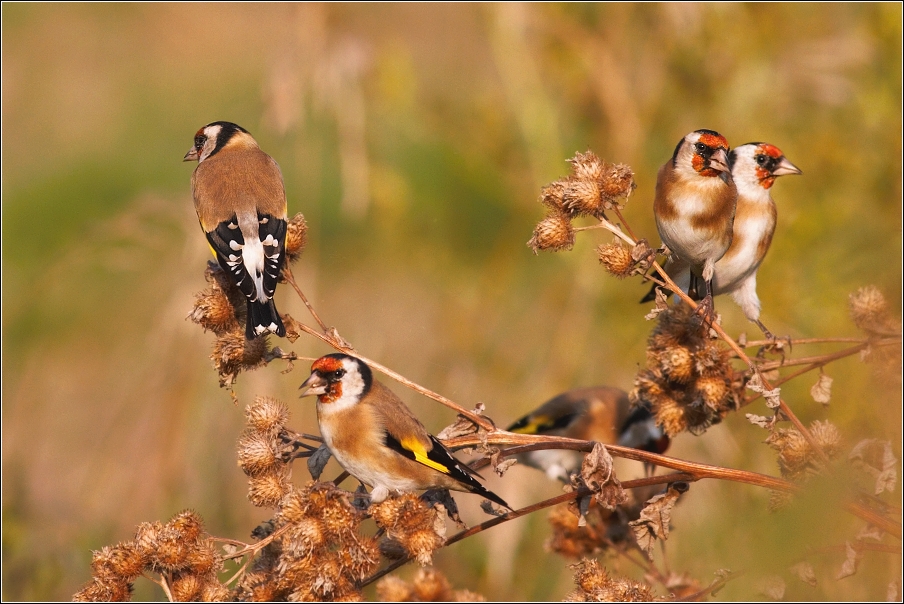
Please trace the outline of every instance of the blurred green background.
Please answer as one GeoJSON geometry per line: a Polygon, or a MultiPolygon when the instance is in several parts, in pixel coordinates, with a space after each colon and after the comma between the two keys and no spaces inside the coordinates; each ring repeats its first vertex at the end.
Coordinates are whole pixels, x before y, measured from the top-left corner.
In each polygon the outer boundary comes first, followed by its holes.
{"type": "MultiPolygon", "coordinates": [[[[648,289],[637,280],[617,281],[599,267],[592,248],[612,238],[583,232],[572,252],[534,256],[525,244],[544,209],[536,202],[542,185],[568,173],[567,157],[590,148],[607,160],[632,165],[639,185],[624,213],[634,229],[658,244],[651,208],[656,172],[685,133],[698,128],[716,129],[734,145],[763,140],[779,146],[805,175],[777,181],[779,227],[759,276],[764,321],[774,332],[798,337],[858,335],[847,317],[847,294],[868,283],[883,288],[897,314],[901,301],[901,4],[544,5],[87,5],[2,4],[3,497],[3,599],[67,599],[89,578],[90,550],[131,538],[136,524],[195,508],[213,534],[243,539],[269,512],[252,507],[234,455],[244,404],[261,394],[289,401],[297,430],[316,431],[313,403],[295,399],[309,363],[283,374],[279,363],[238,378],[238,407],[218,385],[209,357],[213,337],[186,320],[209,254],[193,212],[188,182],[194,165],[180,162],[198,128],[214,120],[231,120],[247,128],[282,167],[291,213],[303,212],[310,224],[309,244],[294,273],[321,316],[364,354],[469,407],[481,400],[503,425],[567,387],[605,383],[630,389],[651,327],[637,301],[648,289]]],[[[809,546],[842,544],[860,528],[849,516],[830,511],[769,515],[766,492],[742,484],[696,483],[675,511],[668,563],[707,583],[719,567],[751,571],[718,594],[722,599],[754,598],[757,573],[780,573],[809,546]]],[[[501,526],[437,554],[436,563],[454,583],[496,599],[561,599],[572,587],[569,562],[542,549],[548,528],[543,513],[501,526]]],[[[831,418],[851,444],[866,436],[901,442],[901,386],[879,381],[856,357],[828,368],[835,379],[833,405],[825,410],[808,397],[814,374],[785,386],[785,397],[805,420],[831,418]]],[[[671,452],[678,457],[776,474],[775,454],[761,443],[766,434],[737,415],[698,438],[680,436],[671,452]]],[[[884,599],[901,558],[868,553],[857,576],[835,583],[842,556],[815,557],[822,582],[816,589],[788,580],[791,599],[884,599]]],[[[517,467],[488,485],[517,506],[555,495],[559,489],[533,470],[517,467]]],[[[453,420],[451,412],[394,384],[394,388],[434,432],[453,420]]],[[[759,335],[727,297],[716,301],[729,333],[759,335]]],[[[277,296],[280,310],[307,321],[302,304],[284,286],[277,296]]],[[[282,347],[313,358],[330,351],[306,337],[282,347]]],[[[465,520],[474,525],[484,518],[471,497],[461,496],[465,520]]],[[[161,590],[140,579],[136,598],[162,598],[161,590]]],[[[636,575],[636,568],[611,562],[621,572],[636,575]]]]}

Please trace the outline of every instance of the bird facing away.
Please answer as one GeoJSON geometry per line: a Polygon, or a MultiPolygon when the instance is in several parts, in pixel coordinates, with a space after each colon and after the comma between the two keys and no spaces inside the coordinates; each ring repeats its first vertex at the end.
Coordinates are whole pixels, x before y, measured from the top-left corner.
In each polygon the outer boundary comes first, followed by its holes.
{"type": "Polygon", "coordinates": [[[441,442],[431,435],[401,400],[389,389],[374,379],[371,370],[362,360],[336,352],[314,361],[311,376],[301,385],[302,397],[316,394],[318,423],[325,443],[340,465],[355,478],[372,488],[371,501],[379,504],[391,494],[435,488],[442,488],[478,494],[496,503],[511,509],[502,498],[488,490],[475,479],[476,473],[453,457],[441,442]]]}
{"type": "Polygon", "coordinates": [[[705,315],[712,315],[712,292],[711,285],[715,264],[727,251],[732,241],[732,230],[738,194],[728,163],[728,143],[724,137],[712,130],[697,130],[688,134],[678,143],[671,159],[659,169],[654,202],[654,214],[659,234],[672,255],[670,261],[688,267],[691,275],[691,290],[699,291],[699,279],[703,280],[706,294],[701,303],[701,312],[705,315]]]}
{"type": "Polygon", "coordinates": [[[260,148],[252,136],[243,128],[231,122],[218,121],[205,126],[196,133],[193,147],[184,155],[184,161],[199,161],[191,177],[192,194],[199,220],[212,251],[220,266],[229,275],[247,300],[246,338],[250,340],[267,333],[285,336],[285,328],[272,299],[285,261],[285,244],[287,229],[287,205],[282,176],[278,164],[260,148]]]}
{"type": "MultiPolygon", "coordinates": [[[[573,389],[557,395],[509,426],[508,431],[523,434],[558,436],[625,446],[656,453],[665,453],[670,443],[670,439],[655,422],[654,418],[646,407],[638,407],[632,410],[627,393],[620,389],[607,386],[596,386],[573,389]]],[[[550,478],[569,482],[571,473],[579,472],[584,454],[576,451],[557,449],[527,452],[518,456],[519,462],[544,471],[550,478]]]]}
{"type": "MultiPolygon", "coordinates": [[[[747,318],[758,325],[768,339],[773,339],[773,335],[759,319],[761,306],[756,290],[756,278],[757,272],[770,246],[776,226],[777,211],[770,189],[778,176],[801,174],[800,170],[786,158],[780,149],[768,143],[754,142],[735,147],[729,155],[732,176],[738,190],[738,199],[734,222],[732,243],[721,259],[716,262],[712,284],[714,295],[729,294],[742,309],[747,318]]],[[[691,276],[687,266],[667,265],[666,269],[677,285],[687,292],[690,286],[691,276]]],[[[654,298],[652,290],[645,300],[654,298]]]]}

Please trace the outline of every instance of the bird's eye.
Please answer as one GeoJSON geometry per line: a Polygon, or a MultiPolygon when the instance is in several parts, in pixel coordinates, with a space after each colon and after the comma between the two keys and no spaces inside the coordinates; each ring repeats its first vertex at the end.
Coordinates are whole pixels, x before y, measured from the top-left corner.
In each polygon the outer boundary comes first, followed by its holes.
{"type": "Polygon", "coordinates": [[[699,142],[694,145],[695,150],[698,154],[702,154],[707,148],[705,144],[699,142]]]}
{"type": "Polygon", "coordinates": [[[755,159],[756,159],[757,164],[761,166],[765,165],[768,161],[769,157],[764,154],[758,154],[755,159]]]}
{"type": "Polygon", "coordinates": [[[340,379],[346,374],[346,370],[342,369],[339,369],[334,372],[335,379],[340,379]]]}
{"type": "Polygon", "coordinates": [[[199,135],[195,137],[195,147],[199,149],[202,148],[205,142],[205,137],[201,135],[199,135]]]}

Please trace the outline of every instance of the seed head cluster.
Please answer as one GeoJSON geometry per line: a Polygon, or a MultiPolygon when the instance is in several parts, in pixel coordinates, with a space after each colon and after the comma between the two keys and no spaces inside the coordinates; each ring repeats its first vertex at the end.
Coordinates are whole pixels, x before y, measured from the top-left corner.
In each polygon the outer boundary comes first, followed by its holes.
{"type": "Polygon", "coordinates": [[[289,491],[291,467],[284,459],[281,451],[285,425],[289,418],[288,407],[283,403],[273,398],[258,396],[245,410],[247,425],[238,442],[238,464],[249,478],[249,500],[257,507],[276,507],[289,491]]]}
{"type": "MultiPolygon", "coordinates": [[[[795,428],[775,429],[765,442],[778,452],[778,463],[782,477],[797,482],[805,481],[819,470],[816,464],[818,460],[817,454],[801,433],[795,428]]],[[[829,459],[837,457],[841,451],[842,445],[841,435],[837,427],[828,421],[816,420],[807,428],[816,443],[829,459]]]]}
{"type": "Polygon", "coordinates": [[[628,166],[621,164],[607,164],[590,151],[578,153],[569,161],[572,165],[571,175],[549,184],[542,189],[540,200],[548,209],[547,216],[538,223],[528,245],[536,253],[542,250],[558,251],[571,249],[574,243],[574,231],[571,221],[581,216],[603,217],[606,209],[620,206],[635,188],[634,175],[628,166]]]}
{"type": "Polygon", "coordinates": [[[376,585],[377,595],[380,601],[389,602],[474,602],[487,601],[482,595],[466,590],[453,590],[447,578],[437,570],[432,568],[421,568],[410,583],[392,575],[384,577],[376,585]]]}
{"type": "Polygon", "coordinates": [[[230,591],[218,581],[217,576],[223,565],[223,560],[204,535],[202,520],[194,511],[186,510],[176,515],[166,524],[158,522],[139,524],[133,540],[94,552],[92,563],[92,581],[73,596],[73,601],[129,601],[131,594],[133,581],[144,572],[166,572],[170,578],[170,590],[175,601],[222,601],[230,598],[230,591]]]}
{"type": "Polygon", "coordinates": [[[407,554],[416,559],[421,566],[431,565],[433,551],[441,547],[445,539],[445,514],[439,505],[432,507],[428,505],[419,497],[411,492],[398,497],[390,498],[379,504],[371,505],[369,511],[379,527],[385,530],[389,539],[399,544],[407,554]]]}
{"type": "Polygon", "coordinates": [[[545,544],[545,549],[571,559],[578,559],[599,554],[615,544],[623,543],[631,533],[628,523],[630,519],[636,519],[639,515],[641,507],[633,497],[633,490],[628,502],[619,506],[614,510],[608,510],[599,505],[591,505],[584,515],[585,524],[581,527],[580,522],[581,515],[576,505],[558,505],[549,512],[548,519],[552,532],[545,544]]]}
{"type": "Polygon", "coordinates": [[[563,600],[567,602],[640,602],[663,601],[663,598],[656,597],[650,585],[621,577],[613,576],[594,559],[585,559],[571,566],[575,571],[574,578],[577,588],[563,600]]]}
{"type": "Polygon", "coordinates": [[[659,314],[659,322],[648,340],[646,369],[639,372],[630,396],[633,403],[649,405],[659,423],[670,437],[686,430],[698,435],[738,407],[737,384],[729,359],[728,351],[706,336],[694,320],[689,305],[677,304],[659,314]]]}

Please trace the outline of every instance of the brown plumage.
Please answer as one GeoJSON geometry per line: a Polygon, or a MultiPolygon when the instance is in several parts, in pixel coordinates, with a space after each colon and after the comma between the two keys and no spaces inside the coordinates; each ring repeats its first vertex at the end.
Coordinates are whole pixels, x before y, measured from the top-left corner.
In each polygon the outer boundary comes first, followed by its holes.
{"type": "Polygon", "coordinates": [[[248,301],[248,316],[245,333],[248,340],[269,332],[284,336],[285,329],[273,302],[273,296],[285,259],[287,205],[282,177],[278,164],[262,150],[246,130],[230,122],[214,122],[200,129],[195,136],[195,145],[185,154],[184,161],[199,161],[191,179],[192,193],[200,223],[218,263],[233,279],[248,301]]]}
{"type": "Polygon", "coordinates": [[[300,386],[304,391],[301,396],[317,395],[318,424],[325,443],[341,466],[353,476],[373,488],[371,500],[378,503],[391,494],[434,488],[443,488],[474,493],[509,508],[502,499],[481,485],[475,478],[476,473],[460,462],[429,432],[393,392],[374,379],[368,366],[357,358],[337,353],[320,358],[313,363],[311,376],[300,386]]]}
{"type": "MultiPolygon", "coordinates": [[[[706,287],[705,309],[709,313],[712,304],[711,285],[715,263],[727,252],[732,240],[732,230],[738,194],[728,166],[728,143],[720,134],[709,130],[697,130],[687,135],[679,142],[671,159],[662,166],[658,174],[654,204],[654,213],[658,230],[663,241],[672,253],[671,263],[688,268],[695,279],[702,279],[706,287]]],[[[691,285],[696,290],[696,282],[691,285]]]]}
{"type": "MultiPolygon", "coordinates": [[[[615,444],[661,453],[667,449],[669,441],[645,407],[632,409],[627,393],[620,389],[607,386],[596,386],[573,389],[557,395],[511,425],[508,430],[515,433],[557,436],[615,444]]],[[[556,449],[525,453],[517,457],[520,462],[544,471],[549,477],[567,482],[570,474],[579,470],[583,456],[580,452],[556,449]]]]}

